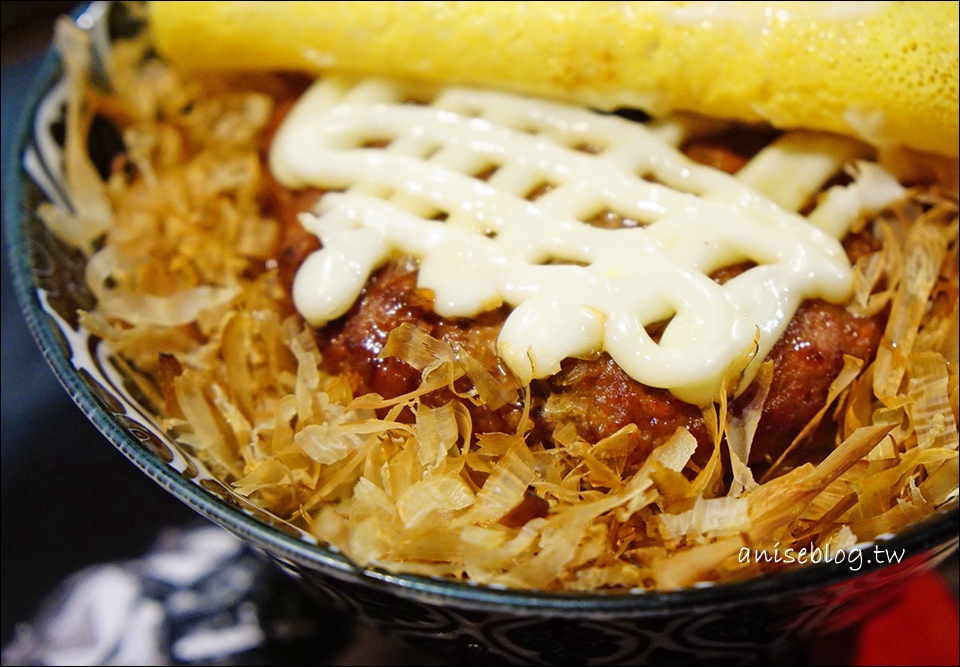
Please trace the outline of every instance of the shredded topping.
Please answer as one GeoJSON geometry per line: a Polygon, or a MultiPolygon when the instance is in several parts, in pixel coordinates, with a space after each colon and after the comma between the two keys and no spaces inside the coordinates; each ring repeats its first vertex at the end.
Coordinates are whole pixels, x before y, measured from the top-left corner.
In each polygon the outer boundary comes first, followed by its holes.
{"type": "MultiPolygon", "coordinates": [[[[372,394],[354,396],[348,379],[324,371],[315,331],[292,307],[276,266],[276,238],[288,228],[272,198],[263,152],[279,114],[264,114],[263,102],[282,110],[301,90],[284,77],[182,81],[161,63],[133,49],[129,59],[115,58],[117,98],[86,89],[74,66],[66,70],[92,113],[108,114],[124,131],[129,152],[98,191],[112,218],[103,238],[92,238],[96,226],[63,240],[94,251],[87,276],[100,302],[80,318],[83,328],[108,344],[118,368],[136,385],[163,428],[238,494],[340,549],[361,565],[488,584],[554,590],[667,590],[764,574],[787,564],[738,559],[741,550],[848,548],[900,529],[958,497],[958,195],[936,183],[916,183],[901,200],[858,222],[880,248],[857,260],[848,308],[856,313],[890,313],[877,359],[848,359],[806,432],[829,430],[836,435],[827,452],[769,462],[762,476],[750,461],[761,409],[775,380],[768,365],[759,365],[748,402],[728,404],[728,391],[700,408],[708,443],[681,427],[632,465],[637,427],[634,423],[595,441],[584,440],[573,417],[542,438],[531,438],[532,386],[503,387],[475,358],[413,325],[392,330],[382,355],[415,368],[422,380],[414,391],[390,398],[372,394]],[[517,406],[519,420],[510,432],[478,431],[471,405],[517,406]],[[172,95],[134,96],[132,90],[155,90],[159,80],[172,95]],[[201,128],[235,128],[228,143],[201,128]],[[135,97],[148,107],[135,113],[119,100],[135,97]]],[[[721,377],[724,387],[736,386],[750,355],[747,349],[721,377]]],[[[85,137],[79,114],[68,112],[68,137],[85,137]]],[[[89,211],[55,209],[62,222],[84,221],[89,211]]],[[[86,141],[67,141],[66,161],[78,161],[86,141]]],[[[812,135],[813,141],[789,139],[811,153],[827,137],[812,135]]],[[[69,182],[80,197],[87,174],[69,182]]]]}

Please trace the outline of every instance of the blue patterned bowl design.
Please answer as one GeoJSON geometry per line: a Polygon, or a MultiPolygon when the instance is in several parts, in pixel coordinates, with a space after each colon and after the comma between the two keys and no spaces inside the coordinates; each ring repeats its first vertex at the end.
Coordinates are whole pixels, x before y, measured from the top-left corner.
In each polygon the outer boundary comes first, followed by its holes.
{"type": "MultiPolygon", "coordinates": [[[[890,602],[910,576],[935,566],[958,548],[958,506],[957,499],[910,530],[862,548],[862,567],[855,571],[848,563],[822,563],[742,582],[666,593],[560,594],[506,590],[360,568],[303,531],[253,505],[213,477],[203,465],[167,435],[120,370],[103,341],[79,328],[76,310],[90,307],[94,300],[84,281],[84,255],[57,240],[35,213],[42,201],[71,206],[62,166],[65,90],[57,54],[49,53],[14,141],[14,163],[4,165],[5,227],[17,296],[34,338],[67,392],[109,441],[146,474],[187,505],[272,558],[328,605],[361,615],[418,646],[469,664],[659,664],[676,662],[746,664],[792,649],[805,638],[851,626],[890,602]],[[874,548],[905,556],[899,564],[871,563],[874,548]]],[[[77,23],[92,33],[94,49],[106,49],[117,31],[128,29],[120,5],[95,1],[76,14],[77,23]]],[[[94,161],[104,170],[122,143],[114,126],[96,121],[89,142],[94,161]]]]}

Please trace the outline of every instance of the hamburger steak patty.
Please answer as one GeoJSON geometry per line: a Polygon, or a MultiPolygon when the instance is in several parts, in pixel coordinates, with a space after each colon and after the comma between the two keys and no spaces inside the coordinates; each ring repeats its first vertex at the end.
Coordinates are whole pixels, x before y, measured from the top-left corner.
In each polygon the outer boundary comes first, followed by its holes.
{"type": "MultiPolygon", "coordinates": [[[[508,311],[504,308],[482,314],[476,319],[442,318],[432,311],[429,295],[416,289],[416,267],[394,262],[374,275],[349,314],[316,331],[326,370],[347,375],[356,395],[373,392],[389,398],[417,389],[421,373],[397,358],[379,358],[390,331],[404,323],[413,324],[436,338],[467,351],[502,381],[510,381],[496,355],[496,338],[508,311]]],[[[698,407],[680,400],[666,390],[645,386],[630,377],[606,353],[592,360],[567,359],[557,375],[531,383],[533,428],[528,437],[549,442],[551,433],[562,424],[573,422],[582,438],[594,443],[632,423],[638,427],[628,466],[641,463],[648,453],[681,427],[689,429],[701,445],[698,459],[709,453],[710,440],[698,407]]],[[[819,301],[805,301],[768,357],[774,364],[773,379],[751,451],[751,463],[774,461],[824,405],[830,384],[842,368],[844,354],[867,360],[874,356],[883,331],[883,317],[859,318],[842,307],[819,301]]],[[[495,411],[468,403],[476,432],[513,432],[519,422],[522,405],[507,405],[495,411]]],[[[444,389],[422,397],[429,405],[441,405],[454,396],[444,389]]],[[[831,432],[804,445],[809,456],[812,449],[832,444],[831,432]]],[[[734,402],[734,409],[752,397],[750,388],[734,402]]]]}
{"type": "MultiPolygon", "coordinates": [[[[421,373],[398,358],[379,358],[390,331],[404,323],[413,324],[436,338],[467,351],[501,382],[516,382],[504,368],[496,352],[496,339],[509,310],[505,307],[471,319],[443,318],[433,312],[430,295],[416,288],[416,265],[397,261],[375,272],[349,313],[315,332],[326,372],[347,375],[356,396],[372,392],[389,399],[418,389],[421,373]]],[[[593,444],[631,424],[637,425],[628,468],[642,463],[650,452],[682,427],[690,431],[700,443],[694,462],[705,463],[713,447],[699,407],[676,398],[669,390],[646,386],[631,378],[605,353],[594,359],[565,359],[558,374],[532,383],[530,416],[534,425],[526,438],[549,443],[556,427],[573,422],[580,436],[593,444]]],[[[857,317],[844,307],[821,301],[804,302],[767,358],[774,362],[773,377],[750,452],[750,463],[761,469],[777,459],[824,405],[831,384],[843,367],[845,354],[867,361],[874,358],[886,323],[885,311],[871,318],[857,317]]],[[[281,281],[289,288],[302,261],[321,244],[298,223],[298,212],[311,209],[323,193],[314,188],[293,192],[274,187],[275,205],[284,223],[284,236],[277,259],[281,281]]],[[[698,139],[685,147],[685,152],[695,160],[734,174],[772,135],[733,128],[726,137],[698,139]]],[[[524,406],[516,403],[494,410],[465,401],[472,415],[474,432],[516,432],[524,406]]],[[[792,455],[792,461],[819,460],[834,443],[835,431],[825,427],[810,435],[792,455]]],[[[867,230],[846,236],[843,243],[851,263],[881,248],[879,243],[867,230]]],[[[441,389],[421,398],[435,407],[456,398],[452,392],[441,389]]],[[[750,266],[735,265],[718,270],[711,277],[721,284],[750,266]]],[[[754,398],[755,387],[749,387],[733,402],[732,409],[737,412],[754,398]]],[[[626,221],[604,219],[590,224],[616,228],[626,221]]]]}

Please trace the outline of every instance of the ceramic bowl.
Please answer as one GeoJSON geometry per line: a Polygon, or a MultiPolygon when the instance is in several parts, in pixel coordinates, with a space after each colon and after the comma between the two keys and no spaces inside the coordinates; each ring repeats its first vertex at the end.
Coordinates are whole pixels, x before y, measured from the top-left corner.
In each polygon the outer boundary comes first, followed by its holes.
{"type": "MultiPolygon", "coordinates": [[[[422,648],[451,656],[459,663],[587,664],[748,663],[787,651],[805,639],[845,628],[876,612],[918,573],[934,567],[958,547],[958,509],[956,500],[906,531],[860,547],[859,567],[837,562],[810,565],[742,582],[664,593],[610,594],[558,594],[504,590],[359,568],[335,550],[318,544],[309,535],[254,506],[210,475],[203,465],[164,433],[98,338],[78,328],[77,309],[89,308],[94,300],[84,281],[84,257],[51,234],[35,213],[43,200],[69,206],[70,196],[62,174],[63,91],[59,61],[52,52],[47,56],[14,141],[13,163],[4,165],[6,234],[17,296],[34,338],[66,391],[106,438],[140,470],[188,506],[265,553],[327,604],[360,614],[422,648]],[[878,563],[880,553],[902,555],[899,563],[878,563]]],[[[77,12],[78,23],[93,33],[95,48],[105,48],[116,32],[131,28],[107,3],[94,3],[77,12]]],[[[96,163],[104,169],[120,146],[116,130],[107,123],[96,123],[89,143],[96,163]]]]}

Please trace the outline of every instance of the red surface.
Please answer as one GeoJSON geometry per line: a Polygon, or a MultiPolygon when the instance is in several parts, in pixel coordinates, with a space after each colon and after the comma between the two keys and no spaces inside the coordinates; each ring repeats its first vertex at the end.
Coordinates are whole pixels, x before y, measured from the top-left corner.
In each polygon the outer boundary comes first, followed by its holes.
{"type": "Polygon", "coordinates": [[[874,665],[960,665],[960,637],[958,633],[958,602],[939,573],[935,571],[917,576],[896,604],[861,626],[856,634],[856,652],[852,664],[857,666],[874,665]]]}

